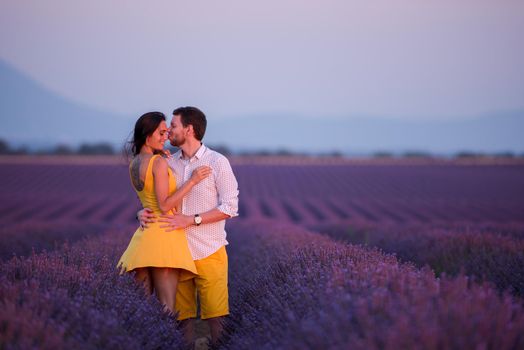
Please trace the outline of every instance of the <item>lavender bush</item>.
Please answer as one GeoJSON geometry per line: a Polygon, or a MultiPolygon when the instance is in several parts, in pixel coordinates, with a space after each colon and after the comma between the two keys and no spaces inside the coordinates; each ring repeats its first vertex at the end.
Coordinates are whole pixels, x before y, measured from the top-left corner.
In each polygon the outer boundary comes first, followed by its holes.
{"type": "Polygon", "coordinates": [[[317,226],[317,230],[326,233],[335,238],[345,240],[352,243],[377,247],[388,253],[394,253],[400,260],[413,262],[418,266],[429,265],[439,275],[444,272],[451,275],[456,275],[462,272],[479,279],[491,281],[501,290],[509,289],[511,293],[520,296],[524,295],[524,240],[510,236],[506,236],[475,230],[458,230],[434,229],[428,226],[416,227],[392,227],[367,225],[357,226],[345,224],[317,226]]]}
{"type": "Polygon", "coordinates": [[[398,263],[395,257],[372,250],[334,242],[295,226],[247,221],[232,225],[230,254],[232,262],[239,258],[244,264],[231,264],[232,276],[235,276],[237,292],[231,299],[232,307],[227,348],[239,349],[250,348],[284,349],[349,348],[363,349],[386,348],[394,349],[403,348],[489,348],[514,349],[524,346],[524,304],[508,295],[500,296],[491,286],[474,284],[465,276],[436,278],[430,269],[419,270],[409,265],[398,263]],[[256,248],[245,248],[245,243],[256,248]]]}
{"type": "Polygon", "coordinates": [[[136,285],[129,275],[119,276],[115,266],[124,248],[123,244],[130,235],[130,227],[124,234],[110,231],[98,238],[91,238],[49,253],[35,254],[27,258],[14,258],[0,266],[1,275],[0,302],[2,306],[2,326],[0,330],[0,348],[7,349],[41,348],[46,349],[166,349],[180,348],[182,343],[175,318],[164,313],[160,304],[154,297],[146,298],[140,287],[136,285]]]}
{"type": "Polygon", "coordinates": [[[63,220],[52,223],[48,222],[25,222],[20,224],[12,225],[0,229],[0,260],[5,260],[15,256],[25,256],[34,252],[38,253],[44,250],[52,250],[56,249],[65,243],[72,243],[83,238],[90,236],[95,236],[107,229],[107,225],[102,224],[88,223],[81,224],[80,222],[63,220]]]}

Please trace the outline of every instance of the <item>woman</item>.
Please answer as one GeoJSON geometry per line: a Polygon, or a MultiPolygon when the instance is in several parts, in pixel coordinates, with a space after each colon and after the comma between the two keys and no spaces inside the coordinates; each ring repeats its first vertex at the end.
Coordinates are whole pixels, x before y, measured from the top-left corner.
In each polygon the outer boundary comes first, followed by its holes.
{"type": "MultiPolygon", "coordinates": [[[[195,265],[189,250],[185,233],[182,229],[166,233],[157,222],[149,224],[147,228],[140,227],[134,234],[126,250],[123,254],[118,264],[122,271],[135,272],[135,279],[143,285],[149,295],[154,290],[158,298],[163,304],[166,311],[174,312],[175,300],[178,281],[182,281],[193,277],[197,274],[195,265]]],[[[175,179],[166,161],[161,155],[168,136],[168,130],[164,114],[159,112],[151,112],[143,115],[136,121],[131,148],[134,157],[130,163],[130,175],[132,184],[143,206],[152,209],[154,213],[158,215],[172,213],[172,209],[180,205],[183,197],[198,183],[212,172],[209,167],[202,167],[194,171],[190,180],[177,190],[175,179]]]]}

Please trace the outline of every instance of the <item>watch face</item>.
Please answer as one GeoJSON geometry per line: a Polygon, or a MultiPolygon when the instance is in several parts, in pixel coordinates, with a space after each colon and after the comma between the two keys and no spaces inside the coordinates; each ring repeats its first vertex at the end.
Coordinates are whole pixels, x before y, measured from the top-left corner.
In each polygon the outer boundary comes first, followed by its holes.
{"type": "Polygon", "coordinates": [[[195,216],[194,219],[195,223],[198,225],[202,222],[202,218],[199,216],[195,216]]]}

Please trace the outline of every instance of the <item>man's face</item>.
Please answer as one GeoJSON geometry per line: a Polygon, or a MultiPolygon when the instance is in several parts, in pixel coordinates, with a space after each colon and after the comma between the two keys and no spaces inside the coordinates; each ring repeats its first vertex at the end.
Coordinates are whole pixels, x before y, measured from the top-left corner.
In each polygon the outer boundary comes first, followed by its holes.
{"type": "Polygon", "coordinates": [[[169,133],[169,141],[172,146],[179,147],[183,145],[186,141],[186,137],[189,131],[189,127],[184,127],[181,121],[180,115],[174,115],[171,121],[169,133]]]}

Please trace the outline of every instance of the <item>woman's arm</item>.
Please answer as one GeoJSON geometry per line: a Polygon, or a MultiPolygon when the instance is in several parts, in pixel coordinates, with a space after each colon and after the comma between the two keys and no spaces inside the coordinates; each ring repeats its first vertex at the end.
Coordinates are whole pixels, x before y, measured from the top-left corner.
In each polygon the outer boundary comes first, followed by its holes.
{"type": "Polygon", "coordinates": [[[190,179],[187,181],[170,196],[169,195],[169,189],[168,166],[166,160],[158,156],[154,161],[153,166],[153,173],[155,189],[155,193],[157,198],[159,208],[164,214],[181,203],[184,196],[197,184],[202,180],[211,174],[211,168],[206,166],[195,169],[190,179]]]}

